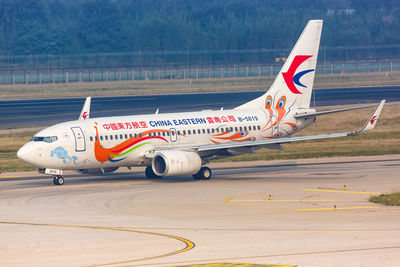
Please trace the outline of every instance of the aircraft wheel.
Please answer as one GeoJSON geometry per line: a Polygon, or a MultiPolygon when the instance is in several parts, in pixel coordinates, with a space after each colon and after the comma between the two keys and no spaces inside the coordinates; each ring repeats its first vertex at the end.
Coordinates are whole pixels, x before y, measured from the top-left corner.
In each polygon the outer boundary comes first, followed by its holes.
{"type": "Polygon", "coordinates": [[[209,180],[211,178],[212,174],[211,169],[207,167],[202,167],[199,171],[198,173],[192,175],[194,179],[209,180]]]}
{"type": "Polygon", "coordinates": [[[54,177],[53,181],[54,185],[63,185],[64,183],[64,178],[61,176],[58,176],[54,177]]]}
{"type": "Polygon", "coordinates": [[[209,180],[211,178],[212,174],[211,169],[207,167],[202,167],[200,171],[201,175],[201,178],[204,180],[209,180]]]}
{"type": "Polygon", "coordinates": [[[160,177],[156,175],[153,170],[151,166],[147,166],[145,170],[145,174],[147,178],[158,178],[160,177]]]}

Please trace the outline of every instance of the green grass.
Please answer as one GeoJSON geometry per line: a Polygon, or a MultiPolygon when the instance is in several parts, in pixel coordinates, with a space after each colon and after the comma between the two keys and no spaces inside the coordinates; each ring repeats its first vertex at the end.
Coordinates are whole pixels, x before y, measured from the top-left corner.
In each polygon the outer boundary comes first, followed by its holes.
{"type": "Polygon", "coordinates": [[[371,196],[369,200],[372,202],[386,205],[395,206],[400,206],[400,192],[393,192],[395,193],[387,194],[382,194],[378,196],[371,196]]]}

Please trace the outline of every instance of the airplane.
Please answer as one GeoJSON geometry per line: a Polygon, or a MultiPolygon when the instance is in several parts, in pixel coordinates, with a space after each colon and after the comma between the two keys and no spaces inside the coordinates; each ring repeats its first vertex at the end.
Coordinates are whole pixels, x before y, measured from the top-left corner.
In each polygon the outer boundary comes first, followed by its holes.
{"type": "Polygon", "coordinates": [[[356,131],[304,136],[290,136],[311,125],[315,121],[317,116],[369,107],[377,104],[316,112],[310,104],[323,21],[310,19],[272,85],[263,95],[233,109],[161,114],[157,110],[155,114],[90,118],[90,108],[91,98],[87,96],[78,120],[61,123],[39,131],[32,139],[20,148],[17,153],[18,158],[39,168],[39,172],[54,177],[53,182],[56,186],[64,184],[63,170],[76,170],[81,173],[110,173],[121,167],[145,166],[145,174],[148,178],[183,175],[192,175],[194,179],[209,180],[213,174],[207,164],[212,160],[247,153],[251,153],[260,148],[283,149],[282,144],[308,140],[342,137],[364,133],[373,129],[377,122],[385,101],[381,101],[377,109],[362,129],[356,131]]]}

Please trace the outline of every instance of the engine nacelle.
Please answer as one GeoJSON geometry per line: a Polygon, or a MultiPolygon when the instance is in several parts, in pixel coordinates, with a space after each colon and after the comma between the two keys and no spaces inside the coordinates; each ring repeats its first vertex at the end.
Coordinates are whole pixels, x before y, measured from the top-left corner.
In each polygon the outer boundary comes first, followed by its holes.
{"type": "Polygon", "coordinates": [[[82,169],[76,170],[78,173],[92,175],[101,175],[106,173],[110,173],[115,171],[120,167],[108,167],[104,168],[100,168],[86,169],[82,169]]]}
{"type": "Polygon", "coordinates": [[[166,150],[164,151],[157,152],[155,156],[152,161],[152,168],[155,174],[159,176],[165,176],[182,175],[193,174],[197,173],[200,169],[202,165],[202,161],[200,157],[197,153],[177,150],[166,150]]]}

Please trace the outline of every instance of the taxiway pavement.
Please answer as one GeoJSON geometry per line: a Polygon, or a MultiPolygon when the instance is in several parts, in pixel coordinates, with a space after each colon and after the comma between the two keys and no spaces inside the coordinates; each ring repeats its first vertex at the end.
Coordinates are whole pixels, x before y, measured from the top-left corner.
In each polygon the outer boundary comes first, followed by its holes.
{"type": "Polygon", "coordinates": [[[222,262],[232,262],[310,266],[396,266],[400,264],[400,208],[375,204],[368,201],[370,195],[391,192],[400,188],[400,155],[363,157],[211,164],[214,176],[210,181],[196,181],[188,177],[173,177],[151,180],[145,179],[141,168],[99,177],[68,174],[64,186],[54,186],[50,178],[32,173],[0,174],[0,260],[2,266],[169,266],[222,262]]]}

